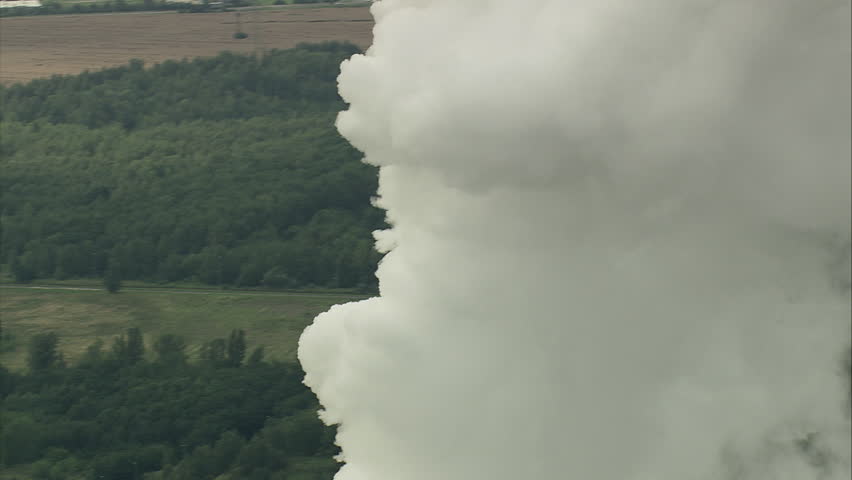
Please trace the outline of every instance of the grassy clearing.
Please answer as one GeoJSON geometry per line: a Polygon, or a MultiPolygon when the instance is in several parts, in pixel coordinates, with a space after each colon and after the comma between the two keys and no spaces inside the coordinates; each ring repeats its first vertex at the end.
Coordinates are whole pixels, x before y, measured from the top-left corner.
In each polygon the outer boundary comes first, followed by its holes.
{"type": "Polygon", "coordinates": [[[265,346],[268,358],[295,362],[298,337],[315,316],[333,305],[363,298],[357,295],[261,293],[232,292],[212,290],[202,291],[142,291],[126,290],[114,295],[99,291],[55,290],[3,286],[0,290],[0,313],[4,334],[12,337],[0,353],[0,363],[15,371],[25,367],[26,345],[33,334],[54,331],[60,336],[60,348],[71,363],[95,340],[101,339],[109,343],[113,337],[124,332],[129,326],[142,329],[148,344],[160,334],[170,333],[184,336],[190,344],[190,354],[195,353],[202,343],[217,338],[225,338],[232,329],[245,329],[249,347],[265,346]]]}

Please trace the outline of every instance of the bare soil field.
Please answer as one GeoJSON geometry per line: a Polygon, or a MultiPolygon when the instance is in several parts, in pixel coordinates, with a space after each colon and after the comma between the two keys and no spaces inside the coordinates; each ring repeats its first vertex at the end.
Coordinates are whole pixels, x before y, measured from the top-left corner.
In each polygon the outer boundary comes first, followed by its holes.
{"type": "Polygon", "coordinates": [[[183,14],[172,12],[64,15],[1,18],[0,23],[0,83],[9,84],[57,74],[71,74],[123,64],[133,58],[139,58],[150,64],[166,60],[215,55],[221,51],[251,52],[275,48],[290,48],[301,42],[317,42],[334,40],[349,41],[365,48],[371,44],[373,21],[367,7],[340,7],[336,8],[288,8],[242,11],[239,16],[242,31],[248,34],[248,39],[233,39],[237,27],[236,12],[183,14]]]}

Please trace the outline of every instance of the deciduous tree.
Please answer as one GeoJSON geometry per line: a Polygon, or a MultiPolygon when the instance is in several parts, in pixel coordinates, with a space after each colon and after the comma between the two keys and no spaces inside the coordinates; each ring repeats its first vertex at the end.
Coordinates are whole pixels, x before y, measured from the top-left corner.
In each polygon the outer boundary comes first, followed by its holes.
{"type": "Polygon", "coordinates": [[[57,334],[53,332],[36,334],[31,338],[28,347],[27,365],[31,371],[35,372],[47,370],[60,365],[61,355],[58,349],[58,345],[59,339],[57,334]]]}
{"type": "Polygon", "coordinates": [[[231,367],[240,367],[245,356],[246,350],[245,332],[241,329],[237,330],[232,330],[227,343],[226,364],[231,367]]]}

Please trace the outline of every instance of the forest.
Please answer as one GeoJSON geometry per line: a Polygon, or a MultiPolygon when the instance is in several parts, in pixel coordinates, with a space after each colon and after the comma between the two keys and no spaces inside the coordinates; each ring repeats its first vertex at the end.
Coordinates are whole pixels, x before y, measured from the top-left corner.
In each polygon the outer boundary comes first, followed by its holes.
{"type": "Polygon", "coordinates": [[[108,346],[98,341],[89,346],[84,356],[74,365],[68,365],[61,352],[62,339],[48,331],[29,339],[27,373],[11,372],[0,365],[0,467],[11,470],[25,465],[28,477],[37,480],[138,480],[330,480],[339,466],[332,457],[339,452],[333,443],[335,429],[322,424],[315,414],[319,407],[313,394],[301,383],[303,373],[296,365],[265,361],[262,347],[247,353],[245,331],[234,330],[229,337],[206,342],[197,358],[189,361],[186,338],[165,333],[146,346],[143,331],[131,327],[108,346]]]}
{"type": "Polygon", "coordinates": [[[377,170],[360,162],[361,155],[337,134],[333,124],[336,113],[344,107],[335,87],[340,62],[359,50],[353,44],[332,42],[252,55],[222,53],[218,57],[166,62],[150,66],[134,60],[125,66],[71,76],[58,76],[0,88],[0,156],[2,203],[0,255],[18,283],[44,279],[100,278],[109,270],[124,279],[163,282],[191,281],[210,285],[282,288],[348,288],[368,292],[376,289],[375,269],[380,256],[373,248],[372,231],[385,227],[383,213],[370,203],[377,186],[377,170]]]}

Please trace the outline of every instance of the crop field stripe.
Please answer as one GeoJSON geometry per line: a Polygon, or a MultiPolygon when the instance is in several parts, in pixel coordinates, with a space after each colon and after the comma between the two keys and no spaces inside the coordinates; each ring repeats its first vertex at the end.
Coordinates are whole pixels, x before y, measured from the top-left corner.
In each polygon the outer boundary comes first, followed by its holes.
{"type": "Polygon", "coordinates": [[[291,48],[302,42],[349,41],[365,49],[371,44],[373,21],[367,7],[258,9],[243,12],[241,21],[250,37],[244,40],[234,39],[235,12],[186,14],[171,12],[131,12],[108,14],[52,15],[25,17],[9,17],[0,19],[0,53],[2,60],[0,83],[9,84],[57,74],[72,74],[124,64],[136,57],[149,64],[202,56],[212,56],[224,51],[248,53],[260,50],[291,48]]]}

